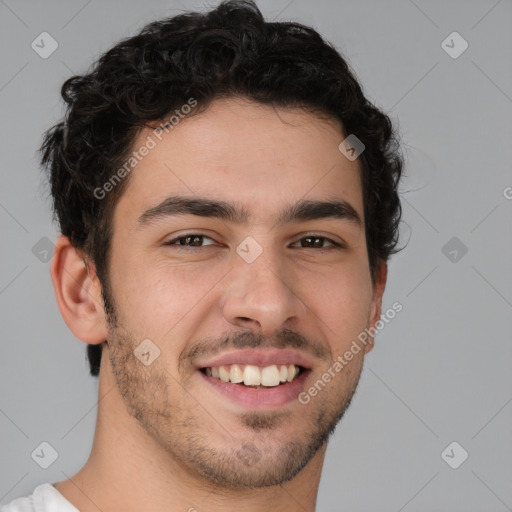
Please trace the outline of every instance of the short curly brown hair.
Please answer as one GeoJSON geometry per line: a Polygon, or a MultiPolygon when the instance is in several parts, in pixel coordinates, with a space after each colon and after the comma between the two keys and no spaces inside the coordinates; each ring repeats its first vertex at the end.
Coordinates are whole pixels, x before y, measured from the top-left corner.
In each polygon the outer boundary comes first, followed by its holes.
{"type": "MultiPolygon", "coordinates": [[[[347,135],[352,133],[366,146],[359,158],[362,175],[365,227],[370,270],[374,281],[379,260],[387,260],[397,247],[401,207],[397,189],[403,166],[396,133],[389,118],[365,98],[357,80],[342,56],[312,28],[293,22],[266,22],[255,4],[248,0],[223,1],[217,8],[205,13],[190,12],[150,23],[135,36],[123,40],[100,57],[87,74],[71,77],[63,84],[61,93],[67,107],[64,119],[46,132],[41,147],[41,164],[48,172],[54,211],[62,232],[74,246],[92,259],[101,284],[107,315],[113,312],[108,276],[109,249],[112,232],[111,222],[115,206],[129,178],[125,178],[102,200],[93,192],[107,182],[132,151],[135,138],[143,127],[162,120],[192,97],[205,109],[214,99],[242,96],[260,103],[280,107],[297,107],[340,121],[347,135]]],[[[87,345],[91,376],[99,375],[101,345],[87,345]]]]}

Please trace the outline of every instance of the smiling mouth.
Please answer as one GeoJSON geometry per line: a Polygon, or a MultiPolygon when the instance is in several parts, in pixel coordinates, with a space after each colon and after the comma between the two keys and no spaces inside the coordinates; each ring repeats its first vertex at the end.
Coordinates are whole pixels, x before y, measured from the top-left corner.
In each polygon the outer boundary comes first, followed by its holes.
{"type": "Polygon", "coordinates": [[[201,368],[200,371],[205,375],[222,381],[226,383],[237,384],[241,386],[256,389],[265,389],[279,386],[294,381],[305,371],[304,367],[292,364],[286,365],[273,365],[262,367],[252,365],[233,364],[216,367],[209,367],[201,368]]]}

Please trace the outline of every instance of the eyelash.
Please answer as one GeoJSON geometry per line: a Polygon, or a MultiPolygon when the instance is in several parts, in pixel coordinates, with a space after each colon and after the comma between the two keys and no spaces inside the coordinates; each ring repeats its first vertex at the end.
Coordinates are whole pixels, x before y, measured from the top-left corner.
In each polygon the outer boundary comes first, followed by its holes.
{"type": "MultiPolygon", "coordinates": [[[[195,237],[206,238],[210,240],[214,240],[212,238],[200,233],[186,233],[178,237],[173,239],[165,243],[164,245],[169,246],[175,246],[179,250],[183,250],[185,251],[201,249],[206,246],[197,247],[178,244],[174,243],[183,240],[189,237],[195,237]]],[[[297,243],[307,238],[320,239],[324,240],[332,244],[332,249],[339,248],[344,248],[344,245],[336,242],[324,236],[313,234],[308,234],[293,243],[297,243]]],[[[316,249],[325,250],[331,248],[329,247],[321,247],[316,249]]],[[[315,247],[299,247],[305,249],[315,249],[315,247]]]]}

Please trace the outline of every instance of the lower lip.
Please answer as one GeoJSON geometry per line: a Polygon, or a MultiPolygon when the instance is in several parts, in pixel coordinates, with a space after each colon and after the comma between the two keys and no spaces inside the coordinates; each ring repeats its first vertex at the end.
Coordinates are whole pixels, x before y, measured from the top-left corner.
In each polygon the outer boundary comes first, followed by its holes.
{"type": "Polygon", "coordinates": [[[298,395],[303,391],[304,385],[310,370],[304,370],[297,378],[290,382],[266,389],[258,389],[246,387],[242,385],[225,382],[219,379],[212,377],[206,375],[200,371],[199,372],[209,385],[235,402],[241,405],[255,409],[265,409],[282,406],[298,398],[298,395]]]}

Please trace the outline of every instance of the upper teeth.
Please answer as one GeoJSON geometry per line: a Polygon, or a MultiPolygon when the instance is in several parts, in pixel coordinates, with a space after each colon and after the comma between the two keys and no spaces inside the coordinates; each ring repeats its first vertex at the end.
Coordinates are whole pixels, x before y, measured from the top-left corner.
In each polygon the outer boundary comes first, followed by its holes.
{"type": "Polygon", "coordinates": [[[261,368],[253,365],[245,365],[234,364],[230,365],[225,365],[218,367],[205,368],[206,375],[218,378],[225,382],[239,383],[243,382],[246,385],[251,385],[276,386],[283,382],[291,382],[298,374],[299,368],[292,364],[288,365],[273,365],[261,368]]]}

